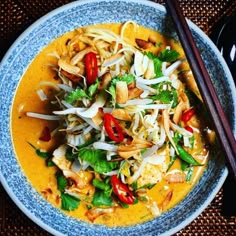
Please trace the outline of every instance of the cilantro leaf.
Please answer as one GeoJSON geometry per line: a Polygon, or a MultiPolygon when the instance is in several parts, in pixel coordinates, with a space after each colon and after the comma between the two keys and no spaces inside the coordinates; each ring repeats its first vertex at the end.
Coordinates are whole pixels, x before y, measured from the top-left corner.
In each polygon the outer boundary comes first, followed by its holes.
{"type": "Polygon", "coordinates": [[[76,209],[77,208],[78,208],[80,201],[80,200],[72,196],[65,193],[61,193],[61,209],[68,211],[71,211],[76,209]]]}
{"type": "Polygon", "coordinates": [[[162,51],[158,56],[159,60],[160,60],[164,62],[172,62],[176,60],[179,56],[180,55],[177,51],[169,49],[166,49],[162,51]]]}
{"type": "Polygon", "coordinates": [[[144,52],[144,56],[145,55],[150,59],[153,61],[154,65],[155,77],[158,78],[162,76],[163,76],[162,69],[161,71],[162,67],[162,62],[156,55],[151,52],[144,52]]]}
{"type": "Polygon", "coordinates": [[[116,83],[120,81],[123,81],[127,83],[127,85],[128,85],[135,81],[135,76],[131,74],[125,74],[123,75],[121,77],[121,75],[113,77],[111,81],[111,83],[108,89],[108,91],[111,95],[113,100],[117,99],[116,98],[116,83]]]}
{"type": "Polygon", "coordinates": [[[95,82],[96,83],[91,84],[88,89],[88,95],[91,97],[94,95],[98,87],[99,83],[98,77],[95,82]]]}
{"type": "Polygon", "coordinates": [[[66,178],[59,172],[58,171],[55,175],[56,177],[58,190],[62,192],[63,192],[66,187],[68,183],[66,178]]]}
{"type": "Polygon", "coordinates": [[[79,157],[83,160],[87,161],[93,167],[94,171],[98,172],[99,173],[104,173],[109,172],[118,167],[118,162],[108,162],[106,158],[106,151],[98,149],[98,150],[91,149],[87,149],[83,148],[84,149],[79,150],[79,157]]]}
{"type": "Polygon", "coordinates": [[[93,197],[92,203],[95,207],[98,206],[113,206],[114,204],[111,198],[112,197],[107,196],[103,191],[96,191],[93,197]]]}
{"type": "Polygon", "coordinates": [[[135,81],[135,76],[131,74],[125,74],[123,75],[121,77],[121,75],[113,77],[111,83],[111,85],[116,85],[117,82],[122,81],[126,82],[127,84],[128,85],[135,81]]]}
{"type": "Polygon", "coordinates": [[[71,92],[65,97],[65,101],[68,103],[72,103],[79,99],[83,98],[86,97],[84,98],[89,98],[89,97],[84,90],[83,90],[79,88],[77,88],[77,89],[71,92]]]}
{"type": "Polygon", "coordinates": [[[155,95],[151,97],[154,100],[159,100],[163,102],[164,104],[168,104],[172,103],[172,108],[176,107],[178,103],[178,98],[176,90],[172,89],[173,90],[164,90],[160,92],[161,93],[155,95]]]}
{"type": "Polygon", "coordinates": [[[108,90],[111,95],[113,100],[117,99],[116,98],[116,90],[115,85],[110,85],[112,86],[109,86],[108,90]]]}

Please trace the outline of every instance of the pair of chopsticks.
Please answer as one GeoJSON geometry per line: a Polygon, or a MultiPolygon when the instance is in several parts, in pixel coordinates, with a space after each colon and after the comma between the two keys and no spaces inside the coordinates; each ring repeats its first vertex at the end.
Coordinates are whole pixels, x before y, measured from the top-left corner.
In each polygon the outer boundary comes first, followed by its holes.
{"type": "Polygon", "coordinates": [[[230,126],[224,112],[213,85],[210,77],[207,71],[199,52],[187,23],[183,15],[177,0],[166,0],[167,11],[172,18],[174,24],[181,43],[190,66],[203,99],[213,122],[217,136],[226,155],[226,159],[230,173],[231,173],[236,182],[236,142],[234,137],[230,126]]]}

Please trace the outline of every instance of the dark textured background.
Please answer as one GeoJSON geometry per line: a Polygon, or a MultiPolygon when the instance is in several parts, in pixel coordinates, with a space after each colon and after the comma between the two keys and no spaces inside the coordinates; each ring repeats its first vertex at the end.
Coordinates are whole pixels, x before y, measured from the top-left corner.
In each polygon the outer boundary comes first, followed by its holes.
{"type": "MultiPolygon", "coordinates": [[[[21,33],[30,25],[42,16],[52,10],[67,3],[72,2],[72,0],[0,0],[0,60],[10,46],[21,33]]],[[[226,182],[215,198],[205,211],[189,225],[175,235],[201,235],[203,236],[222,235],[236,236],[236,200],[235,195],[236,189],[236,185],[231,183],[228,177],[226,182]]],[[[236,0],[179,0],[183,13],[187,17],[200,27],[206,34],[210,35],[219,21],[236,13],[236,0]]],[[[39,236],[50,235],[40,228],[24,215],[17,207],[8,196],[0,183],[0,236],[30,236],[35,235],[39,236]]],[[[162,4],[165,2],[156,0],[154,1],[162,4]]]]}

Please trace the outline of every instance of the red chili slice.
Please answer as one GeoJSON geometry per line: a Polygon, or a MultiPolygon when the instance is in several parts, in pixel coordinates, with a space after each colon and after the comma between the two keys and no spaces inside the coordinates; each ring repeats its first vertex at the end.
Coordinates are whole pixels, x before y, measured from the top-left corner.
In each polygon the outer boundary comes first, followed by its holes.
{"type": "Polygon", "coordinates": [[[116,142],[122,142],[124,140],[124,136],[121,127],[119,125],[118,121],[110,114],[109,113],[105,113],[104,116],[104,124],[105,130],[110,139],[111,139],[116,142]],[[114,124],[114,128],[113,126],[114,124]]]}
{"type": "Polygon", "coordinates": [[[98,71],[97,58],[95,53],[91,52],[90,52],[85,55],[85,69],[87,84],[88,86],[94,83],[95,82],[98,75],[98,71]]]}
{"type": "Polygon", "coordinates": [[[194,132],[192,128],[190,126],[186,126],[185,129],[190,132],[193,133],[194,132]]]}
{"type": "Polygon", "coordinates": [[[51,139],[51,135],[49,127],[44,127],[44,128],[42,132],[42,137],[41,135],[39,139],[42,141],[49,142],[51,139]]]}
{"type": "Polygon", "coordinates": [[[187,122],[192,118],[195,113],[195,110],[193,109],[189,109],[188,111],[184,112],[181,118],[181,119],[183,122],[187,122]]]}
{"type": "Polygon", "coordinates": [[[111,178],[111,182],[114,193],[115,193],[121,202],[128,204],[133,204],[135,199],[132,192],[129,190],[128,186],[122,183],[119,178],[118,179],[116,175],[113,175],[111,178]]]}

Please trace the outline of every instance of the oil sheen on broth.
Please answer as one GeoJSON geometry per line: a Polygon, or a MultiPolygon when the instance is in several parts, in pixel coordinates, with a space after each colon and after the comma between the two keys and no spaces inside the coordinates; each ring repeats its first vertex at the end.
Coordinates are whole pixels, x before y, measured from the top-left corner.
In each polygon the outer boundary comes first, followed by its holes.
{"type": "MultiPolygon", "coordinates": [[[[38,140],[42,133],[43,127],[49,127],[50,130],[54,130],[58,125],[58,121],[47,121],[26,116],[26,112],[34,112],[46,114],[51,114],[53,107],[50,103],[50,98],[55,92],[54,87],[45,85],[45,82],[55,83],[60,83],[59,79],[56,80],[56,73],[49,65],[57,65],[57,58],[51,55],[54,51],[61,55],[65,52],[67,42],[75,35],[75,31],[64,34],[52,42],[47,46],[37,55],[28,68],[18,86],[15,96],[12,108],[11,121],[11,130],[15,151],[20,164],[26,176],[36,190],[52,204],[56,207],[60,209],[60,193],[57,188],[57,184],[55,176],[58,167],[47,167],[45,163],[45,159],[41,158],[35,153],[35,149],[28,144],[30,143],[44,151],[51,152],[58,147],[63,137],[59,135],[53,136],[51,140],[47,142],[38,140]],[[42,101],[36,92],[42,88],[49,99],[42,101]]],[[[178,183],[178,182],[169,183],[164,178],[152,188],[148,192],[148,196],[159,205],[162,205],[163,211],[167,211],[180,202],[192,188],[199,178],[205,168],[205,165],[194,168],[193,176],[189,182],[178,183]],[[171,200],[166,197],[171,191],[171,200]]],[[[116,208],[113,213],[102,215],[96,218],[95,223],[104,224],[111,227],[118,226],[126,226],[144,222],[153,218],[150,210],[145,207],[143,202],[139,201],[137,204],[129,205],[129,208],[116,208]]],[[[157,53],[169,46],[183,55],[183,52],[178,42],[171,39],[149,29],[139,26],[134,31],[134,26],[130,23],[125,31],[125,36],[135,46],[135,38],[147,40],[150,35],[155,39],[159,46],[154,48],[152,52],[157,53]]],[[[80,202],[79,208],[73,211],[62,211],[66,214],[85,221],[89,221],[86,215],[88,209],[86,203],[80,202]]],[[[98,26],[103,28],[112,29],[114,32],[119,33],[121,24],[107,24],[98,26]]],[[[196,142],[200,150],[204,144],[200,133],[196,133],[195,138],[196,142]]],[[[200,124],[199,118],[195,117],[191,121],[192,126],[199,128],[200,124]]],[[[185,61],[178,70],[189,70],[187,63],[185,61]]],[[[174,164],[171,168],[180,168],[180,161],[176,160],[174,164]]],[[[201,162],[206,164],[206,160],[201,160],[201,162]]]]}

